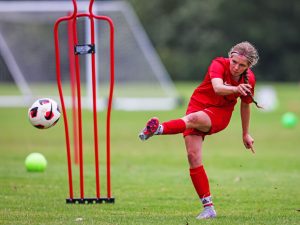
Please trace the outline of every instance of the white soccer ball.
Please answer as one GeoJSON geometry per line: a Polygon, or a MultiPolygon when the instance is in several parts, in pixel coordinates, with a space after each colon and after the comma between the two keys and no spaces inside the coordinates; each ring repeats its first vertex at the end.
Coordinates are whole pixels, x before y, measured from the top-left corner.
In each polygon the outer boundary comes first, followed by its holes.
{"type": "Polygon", "coordinates": [[[61,114],[60,111],[58,104],[53,100],[49,98],[41,98],[34,102],[32,106],[29,108],[28,113],[29,120],[32,125],[37,128],[41,129],[45,129],[49,128],[53,126],[57,123],[59,119],[61,114]]]}

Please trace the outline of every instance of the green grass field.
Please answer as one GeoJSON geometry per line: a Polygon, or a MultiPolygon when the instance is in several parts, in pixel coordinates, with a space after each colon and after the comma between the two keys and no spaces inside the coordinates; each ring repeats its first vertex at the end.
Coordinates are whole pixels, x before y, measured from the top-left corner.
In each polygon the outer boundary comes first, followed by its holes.
{"type": "MultiPolygon", "coordinates": [[[[225,131],[206,138],[204,145],[204,164],[209,177],[212,192],[218,215],[217,219],[206,221],[196,221],[195,216],[202,210],[190,180],[183,139],[181,135],[156,137],[146,142],[140,142],[136,136],[150,116],[158,116],[162,121],[180,117],[184,114],[186,105],[172,111],[142,112],[134,112],[114,111],[112,115],[112,192],[116,200],[116,204],[82,205],[66,205],[65,200],[68,196],[67,170],[63,124],[62,120],[54,127],[48,130],[39,130],[32,127],[27,120],[27,108],[0,108],[0,224],[146,224],[229,224],[275,224],[284,225],[300,224],[300,123],[293,129],[283,128],[280,121],[283,113],[290,110],[300,116],[300,84],[288,85],[275,84],[280,103],[278,110],[270,113],[262,113],[253,106],[252,111],[251,132],[255,140],[256,155],[245,150],[242,143],[239,110],[236,109],[230,125],[225,131]],[[43,173],[30,173],[25,171],[24,160],[30,152],[39,152],[45,155],[48,161],[47,170],[43,173]]],[[[92,133],[89,127],[91,120],[88,112],[84,112],[85,120],[85,188],[87,197],[94,197],[94,175],[92,145],[92,133]]],[[[177,88],[187,101],[196,84],[180,84],[177,88]]],[[[74,165],[74,183],[75,195],[79,197],[78,167],[74,165]]],[[[100,135],[101,149],[103,150],[104,133],[101,129],[100,135]]],[[[106,194],[105,187],[102,181],[102,195],[106,194]]],[[[105,158],[102,152],[101,159],[105,158]]]]}

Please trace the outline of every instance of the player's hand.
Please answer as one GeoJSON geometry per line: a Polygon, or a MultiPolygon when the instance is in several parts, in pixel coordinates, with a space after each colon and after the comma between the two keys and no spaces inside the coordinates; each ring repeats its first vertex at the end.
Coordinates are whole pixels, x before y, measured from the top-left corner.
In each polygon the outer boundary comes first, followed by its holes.
{"type": "Polygon", "coordinates": [[[253,87],[249,84],[239,84],[237,87],[237,92],[241,94],[242,95],[247,96],[249,92],[250,94],[251,92],[251,88],[253,87]]]}
{"type": "Polygon", "coordinates": [[[253,154],[255,154],[255,150],[253,146],[254,142],[254,139],[249,135],[251,134],[244,134],[243,136],[243,140],[244,146],[247,148],[245,149],[249,149],[251,150],[253,154]]]}

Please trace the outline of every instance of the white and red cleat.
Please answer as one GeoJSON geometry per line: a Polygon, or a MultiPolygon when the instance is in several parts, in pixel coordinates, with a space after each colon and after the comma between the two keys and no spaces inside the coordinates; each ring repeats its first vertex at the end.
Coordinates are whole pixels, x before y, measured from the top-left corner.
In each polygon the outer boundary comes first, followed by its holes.
{"type": "Polygon", "coordinates": [[[205,207],[203,211],[195,218],[197,219],[208,219],[215,218],[217,215],[215,210],[213,206],[209,206],[205,207]]]}
{"type": "Polygon", "coordinates": [[[139,138],[143,141],[147,140],[148,139],[155,134],[156,134],[157,130],[158,130],[160,125],[159,122],[158,118],[154,117],[152,118],[147,122],[146,126],[139,135],[139,138]]]}

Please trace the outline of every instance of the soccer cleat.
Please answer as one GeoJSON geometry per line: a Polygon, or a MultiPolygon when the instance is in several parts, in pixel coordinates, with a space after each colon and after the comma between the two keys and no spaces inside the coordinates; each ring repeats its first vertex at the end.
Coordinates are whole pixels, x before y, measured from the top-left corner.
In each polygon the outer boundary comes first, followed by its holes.
{"type": "Polygon", "coordinates": [[[147,122],[146,126],[143,130],[139,135],[139,138],[143,141],[147,140],[148,139],[155,134],[158,129],[160,124],[159,125],[159,121],[158,118],[154,117],[152,118],[147,122]]]}
{"type": "Polygon", "coordinates": [[[213,206],[207,206],[209,207],[205,207],[203,211],[195,218],[198,219],[208,219],[215,218],[217,216],[216,211],[215,211],[213,206]]]}

